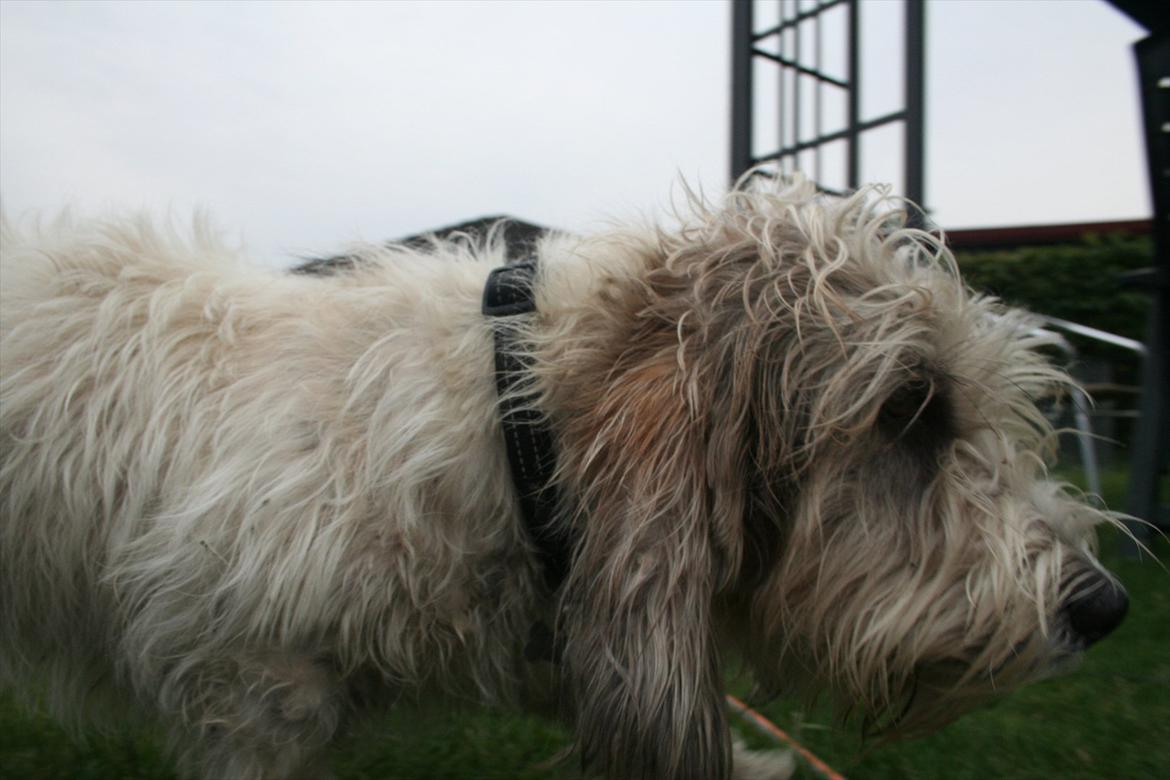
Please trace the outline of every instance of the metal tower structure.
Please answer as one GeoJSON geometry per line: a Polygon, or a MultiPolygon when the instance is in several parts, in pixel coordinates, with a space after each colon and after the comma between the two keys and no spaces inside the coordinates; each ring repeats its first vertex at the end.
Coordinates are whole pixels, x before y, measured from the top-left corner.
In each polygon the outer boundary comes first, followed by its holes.
{"type": "Polygon", "coordinates": [[[730,173],[733,181],[753,166],[773,161],[782,173],[800,169],[827,191],[856,188],[863,182],[862,138],[869,132],[897,123],[903,124],[903,195],[922,206],[924,202],[924,160],[925,0],[904,0],[904,40],[903,107],[874,117],[863,117],[862,12],[860,0],[733,0],[732,44],[733,74],[730,173]],[[757,122],[762,95],[756,82],[757,67],[778,69],[778,106],[779,142],[777,148],[757,151],[753,130],[757,122]],[[822,33],[828,15],[842,16],[842,10],[847,21],[836,26],[844,32],[845,73],[835,73],[825,66],[822,33]],[[846,159],[843,185],[830,186],[825,182],[822,154],[827,146],[844,142],[846,159]],[[843,95],[847,106],[839,126],[825,126],[826,97],[837,102],[843,95]],[[764,1],[779,6],[779,22],[757,31],[755,20],[764,1]]]}

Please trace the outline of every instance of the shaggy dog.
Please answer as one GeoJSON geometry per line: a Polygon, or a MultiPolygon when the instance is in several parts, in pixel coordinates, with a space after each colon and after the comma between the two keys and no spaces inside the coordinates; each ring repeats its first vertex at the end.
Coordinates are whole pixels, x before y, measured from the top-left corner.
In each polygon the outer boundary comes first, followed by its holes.
{"type": "Polygon", "coordinates": [[[3,231],[0,414],[0,675],[64,718],[136,711],[166,727],[183,764],[205,778],[283,778],[303,771],[348,721],[378,707],[433,696],[555,710],[572,726],[583,764],[604,777],[707,780],[748,775],[750,761],[734,762],[720,689],[726,659],[744,658],[764,694],[819,689],[878,732],[911,733],[939,727],[983,699],[1064,667],[1123,618],[1125,593],[1093,558],[1093,525],[1109,519],[1044,474],[1052,431],[1036,404],[1068,383],[1037,351],[1046,341],[1023,316],[965,290],[941,241],[907,226],[881,190],[828,200],[800,181],[760,188],[740,185],[718,207],[696,201],[680,228],[540,239],[531,314],[486,318],[480,308],[488,273],[505,262],[502,241],[362,248],[343,272],[322,276],[258,270],[201,231],[186,242],[138,220],[3,231]],[[507,395],[549,434],[555,455],[553,514],[539,527],[525,521],[501,430],[494,343],[502,333],[523,378],[507,395]],[[552,570],[558,544],[566,551],[563,577],[552,570]]]}

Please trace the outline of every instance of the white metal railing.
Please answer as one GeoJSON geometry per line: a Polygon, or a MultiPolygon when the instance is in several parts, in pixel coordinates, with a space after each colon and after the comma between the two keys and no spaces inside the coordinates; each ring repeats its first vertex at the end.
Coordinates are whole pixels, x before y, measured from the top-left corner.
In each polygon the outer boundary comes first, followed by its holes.
{"type": "MultiPolygon", "coordinates": [[[[1072,393],[1074,424],[1078,433],[1077,437],[1088,488],[1091,494],[1101,497],[1100,472],[1090,419],[1091,401],[1085,392],[1077,385],[1072,393]]],[[[1138,354],[1144,360],[1147,354],[1147,347],[1139,341],[1058,318],[1038,315],[1045,327],[1037,330],[1059,337],[1055,344],[1071,360],[1076,358],[1076,349],[1053,330],[1059,330],[1103,343],[1138,354]]]]}

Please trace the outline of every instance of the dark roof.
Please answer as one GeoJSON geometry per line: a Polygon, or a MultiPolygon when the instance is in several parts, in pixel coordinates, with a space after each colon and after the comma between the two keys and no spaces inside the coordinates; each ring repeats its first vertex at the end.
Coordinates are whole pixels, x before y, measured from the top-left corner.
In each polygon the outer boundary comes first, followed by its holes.
{"type": "Polygon", "coordinates": [[[1024,246],[1049,245],[1078,242],[1087,234],[1104,235],[1116,234],[1139,235],[1149,235],[1152,231],[1152,221],[1147,219],[1118,221],[964,229],[946,231],[948,245],[954,249],[967,250],[988,250],[1024,246]]]}
{"type": "Polygon", "coordinates": [[[481,240],[493,226],[502,223],[503,238],[507,247],[509,258],[514,259],[531,253],[540,237],[551,229],[506,215],[495,215],[481,217],[402,238],[395,242],[413,245],[425,245],[429,237],[446,239],[458,234],[464,234],[476,241],[481,240]]]}
{"type": "MultiPolygon", "coordinates": [[[[425,250],[430,238],[448,239],[458,234],[467,235],[474,242],[481,241],[493,226],[502,223],[500,228],[507,250],[509,260],[523,259],[532,253],[539,238],[551,229],[505,215],[497,215],[477,218],[408,236],[389,242],[391,244],[403,244],[425,250]]],[[[320,276],[328,276],[353,268],[356,259],[348,254],[322,258],[309,258],[291,269],[291,273],[320,276]]]]}

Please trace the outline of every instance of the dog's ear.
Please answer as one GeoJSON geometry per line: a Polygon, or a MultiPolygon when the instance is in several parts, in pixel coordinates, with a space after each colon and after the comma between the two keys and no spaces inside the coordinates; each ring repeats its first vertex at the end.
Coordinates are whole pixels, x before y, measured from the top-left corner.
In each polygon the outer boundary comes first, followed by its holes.
{"type": "Polygon", "coordinates": [[[712,624],[712,599],[726,573],[727,538],[736,534],[717,527],[712,518],[734,512],[712,487],[709,422],[697,416],[696,405],[680,375],[676,354],[663,350],[656,356],[624,356],[579,409],[567,462],[578,500],[579,545],[564,599],[565,670],[575,708],[579,743],[586,765],[617,778],[724,778],[730,774],[730,748],[722,701],[721,667],[712,624]]]}

